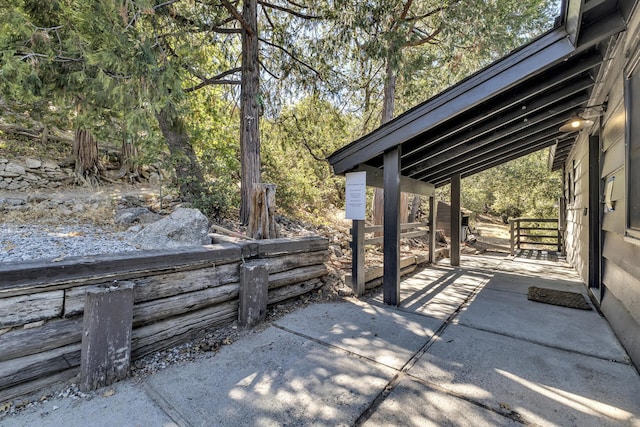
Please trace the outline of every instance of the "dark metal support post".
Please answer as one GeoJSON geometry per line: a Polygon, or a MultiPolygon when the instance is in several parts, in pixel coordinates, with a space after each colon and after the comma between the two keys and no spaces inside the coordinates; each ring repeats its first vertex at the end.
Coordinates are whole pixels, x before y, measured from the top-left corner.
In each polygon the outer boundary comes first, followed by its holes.
{"type": "Polygon", "coordinates": [[[451,175],[451,189],[451,221],[450,252],[450,262],[451,266],[460,266],[460,244],[461,222],[461,211],[460,213],[461,205],[460,199],[461,193],[461,177],[459,173],[451,175]]]}
{"type": "Polygon", "coordinates": [[[601,201],[602,187],[600,161],[600,140],[599,135],[594,135],[589,138],[589,204],[588,212],[589,236],[589,268],[588,273],[589,287],[592,293],[599,302],[601,298],[601,253],[602,249],[601,244],[601,201]]]}
{"type": "Polygon", "coordinates": [[[436,249],[436,229],[437,207],[437,201],[434,196],[429,196],[429,218],[428,216],[429,223],[429,263],[434,264],[436,261],[435,251],[436,249]]]}
{"type": "Polygon", "coordinates": [[[352,220],[352,227],[352,290],[356,296],[360,296],[364,294],[365,288],[365,249],[364,238],[365,220],[352,220]]]}
{"type": "Polygon", "coordinates": [[[399,305],[400,301],[400,232],[401,228],[400,221],[400,181],[401,155],[400,148],[398,147],[384,153],[384,219],[383,223],[384,241],[383,245],[384,257],[383,272],[384,270],[383,287],[384,303],[391,305],[399,305]]]}

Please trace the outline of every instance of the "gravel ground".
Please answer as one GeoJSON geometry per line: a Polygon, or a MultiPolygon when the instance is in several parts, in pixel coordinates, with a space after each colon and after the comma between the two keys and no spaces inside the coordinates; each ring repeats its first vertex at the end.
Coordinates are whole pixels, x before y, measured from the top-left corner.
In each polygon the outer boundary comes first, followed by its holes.
{"type": "Polygon", "coordinates": [[[34,225],[12,224],[0,224],[0,262],[10,262],[43,259],[60,260],[72,256],[111,253],[131,252],[138,250],[129,240],[136,233],[129,231],[118,231],[109,227],[90,225],[34,225]]]}

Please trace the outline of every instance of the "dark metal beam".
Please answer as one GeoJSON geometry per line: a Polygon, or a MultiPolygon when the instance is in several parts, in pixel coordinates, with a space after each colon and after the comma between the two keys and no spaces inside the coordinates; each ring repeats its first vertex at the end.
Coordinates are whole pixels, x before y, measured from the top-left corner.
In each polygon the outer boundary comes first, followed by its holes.
{"type": "Polygon", "coordinates": [[[440,177],[449,176],[453,173],[464,170],[469,167],[512,154],[530,147],[539,145],[543,143],[548,145],[553,143],[562,135],[554,125],[552,127],[542,132],[534,134],[529,137],[519,141],[507,144],[494,144],[485,147],[481,150],[475,151],[472,156],[466,156],[459,161],[455,163],[444,165],[435,172],[425,176],[425,179],[434,180],[440,177]]]}
{"type": "Polygon", "coordinates": [[[575,49],[563,28],[557,28],[510,55],[484,69],[448,90],[391,121],[373,132],[332,154],[328,159],[336,174],[341,174],[354,168],[393,147],[412,139],[432,129],[445,120],[451,119],[508,90],[527,78],[542,72],[569,55],[575,49]]]}
{"type": "Polygon", "coordinates": [[[400,162],[401,154],[400,147],[397,147],[384,153],[384,212],[383,231],[384,235],[383,248],[384,259],[383,264],[383,298],[385,303],[396,306],[400,304],[400,235],[401,231],[400,218],[400,162]]]}
{"type": "Polygon", "coordinates": [[[429,250],[428,257],[429,263],[433,264],[436,262],[436,258],[435,254],[436,246],[437,208],[438,202],[435,197],[435,195],[429,196],[429,214],[428,218],[429,222],[429,250]]]}
{"type": "Polygon", "coordinates": [[[549,110],[545,111],[539,112],[516,123],[477,140],[472,138],[454,140],[445,144],[447,145],[440,144],[438,152],[433,154],[431,158],[426,158],[415,167],[407,175],[414,177],[420,177],[422,171],[431,169],[443,163],[468,153],[490,143],[504,139],[518,133],[529,132],[535,132],[539,130],[539,126],[544,126],[546,129],[545,121],[557,116],[562,117],[567,120],[572,113],[589,99],[587,93],[584,93],[571,99],[549,106],[549,110]]]}
{"type": "MultiPolygon", "coordinates": [[[[411,156],[403,155],[403,172],[409,171],[406,175],[411,175],[416,171],[412,170],[425,159],[436,155],[443,152],[443,144],[445,148],[453,147],[483,136],[502,128],[531,116],[535,113],[539,115],[545,115],[544,110],[550,106],[581,92],[593,86],[594,82],[591,77],[587,76],[566,86],[526,103],[519,102],[515,107],[501,115],[488,120],[484,120],[479,126],[473,128],[466,132],[433,147],[431,141],[421,148],[413,150],[411,156]]],[[[585,94],[585,101],[588,99],[585,94]]]]}
{"type": "Polygon", "coordinates": [[[365,247],[364,238],[365,220],[352,220],[352,240],[351,244],[352,254],[352,289],[356,297],[364,294],[365,290],[365,247]]]}
{"type": "MultiPolygon", "coordinates": [[[[400,184],[401,192],[426,196],[430,196],[434,194],[435,188],[432,184],[414,179],[404,176],[400,176],[400,184]]],[[[361,165],[350,172],[364,171],[367,172],[366,177],[366,185],[371,187],[384,188],[384,175],[383,170],[372,166],[365,165],[361,165]]]]}
{"type": "Polygon", "coordinates": [[[459,173],[451,175],[450,197],[451,201],[451,213],[450,217],[451,221],[450,226],[450,262],[451,266],[460,266],[460,251],[461,217],[460,208],[461,210],[461,177],[459,173]]]}

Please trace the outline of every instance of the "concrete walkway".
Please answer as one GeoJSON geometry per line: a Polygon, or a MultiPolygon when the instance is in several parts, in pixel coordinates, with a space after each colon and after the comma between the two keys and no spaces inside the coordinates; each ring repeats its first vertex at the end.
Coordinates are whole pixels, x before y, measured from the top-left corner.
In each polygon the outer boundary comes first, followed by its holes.
{"type": "Polygon", "coordinates": [[[316,425],[489,426],[527,424],[549,426],[640,426],[640,378],[605,320],[598,313],[531,302],[525,296],[530,285],[585,293],[574,272],[567,265],[550,261],[487,255],[462,258],[462,269],[441,265],[427,268],[402,283],[402,306],[392,308],[381,303],[381,295],[365,300],[311,305],[284,317],[262,331],[247,336],[231,345],[222,347],[214,357],[165,369],[140,383],[130,380],[115,385],[115,395],[87,400],[55,399],[37,408],[0,420],[2,426],[245,426],[316,425]]]}

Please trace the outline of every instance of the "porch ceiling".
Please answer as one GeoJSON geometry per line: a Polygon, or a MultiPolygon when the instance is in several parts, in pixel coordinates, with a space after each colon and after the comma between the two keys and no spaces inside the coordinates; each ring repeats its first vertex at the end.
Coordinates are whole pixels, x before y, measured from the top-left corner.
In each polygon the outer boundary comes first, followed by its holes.
{"type": "MultiPolygon", "coordinates": [[[[343,174],[364,165],[371,167],[383,168],[383,152],[399,146],[401,154],[401,175],[438,186],[447,185],[452,174],[459,173],[466,177],[549,146],[557,146],[554,165],[562,163],[561,155],[566,156],[577,134],[560,133],[559,127],[578,111],[588,105],[594,83],[603,60],[604,42],[625,28],[624,12],[615,0],[592,0],[582,5],[577,33],[574,20],[567,17],[566,22],[573,23],[558,27],[444,92],[410,110],[369,134],[333,153],[328,159],[336,174],[343,174]]],[[[575,10],[569,5],[567,15],[575,10]]]]}

